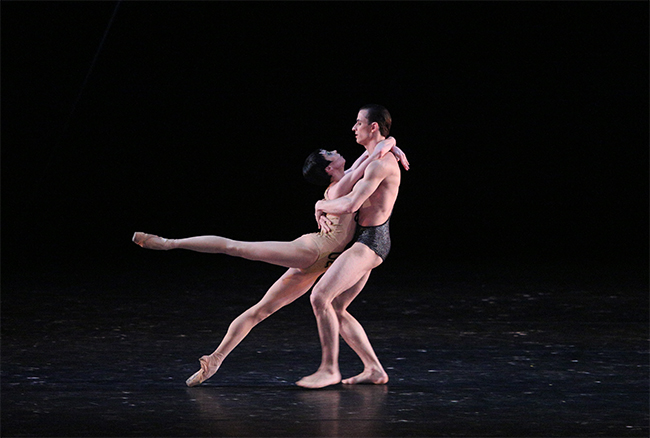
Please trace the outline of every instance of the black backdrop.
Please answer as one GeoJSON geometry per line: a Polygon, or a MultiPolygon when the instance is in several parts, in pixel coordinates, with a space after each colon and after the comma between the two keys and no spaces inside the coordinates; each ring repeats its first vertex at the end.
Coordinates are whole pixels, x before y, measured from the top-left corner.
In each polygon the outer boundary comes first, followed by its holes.
{"type": "Polygon", "coordinates": [[[394,117],[392,134],[409,157],[413,169],[405,174],[392,222],[394,247],[385,269],[417,263],[432,267],[447,260],[541,260],[585,259],[616,262],[647,260],[648,228],[648,2],[354,2],[2,2],[2,251],[3,279],[49,266],[98,269],[144,255],[129,239],[136,229],[173,237],[201,234],[220,234],[243,239],[290,239],[314,230],[313,207],[322,190],[304,183],[300,171],[305,156],[317,147],[337,148],[351,163],[362,150],[350,132],[359,107],[366,103],[383,103],[394,117]]]}

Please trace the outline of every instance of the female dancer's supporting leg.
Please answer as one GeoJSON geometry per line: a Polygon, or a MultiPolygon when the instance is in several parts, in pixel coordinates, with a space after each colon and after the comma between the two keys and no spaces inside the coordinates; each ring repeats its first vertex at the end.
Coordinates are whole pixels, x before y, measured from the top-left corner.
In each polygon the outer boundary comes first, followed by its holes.
{"type": "Polygon", "coordinates": [[[168,239],[153,235],[140,232],[136,232],[133,237],[133,242],[144,248],[158,250],[183,249],[205,253],[218,253],[272,264],[290,268],[306,268],[312,265],[318,258],[318,251],[311,236],[304,235],[290,242],[267,241],[261,242],[251,242],[239,241],[218,236],[199,236],[180,239],[168,239]]]}
{"type": "Polygon", "coordinates": [[[215,374],[225,358],[245,337],[256,325],[281,308],[289,304],[308,291],[322,272],[310,273],[305,273],[297,269],[291,268],[279,279],[273,285],[259,302],[244,312],[231,323],[226,335],[218,347],[212,354],[204,356],[199,359],[201,368],[186,381],[187,386],[197,386],[215,374]]]}

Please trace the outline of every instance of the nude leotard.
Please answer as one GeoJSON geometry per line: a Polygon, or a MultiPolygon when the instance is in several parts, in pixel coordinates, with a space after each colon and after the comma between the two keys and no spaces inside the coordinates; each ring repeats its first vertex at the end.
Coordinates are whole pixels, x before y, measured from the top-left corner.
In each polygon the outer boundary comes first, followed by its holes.
{"type": "MultiPolygon", "coordinates": [[[[317,233],[312,233],[302,236],[301,239],[307,236],[312,239],[318,250],[319,256],[316,262],[307,268],[303,269],[303,272],[308,273],[321,271],[324,272],[344,250],[354,235],[356,224],[352,214],[338,215],[327,214],[327,218],[332,222],[331,231],[326,233],[322,230],[317,233]]],[[[327,189],[325,195],[325,199],[329,201],[327,189]]]]}

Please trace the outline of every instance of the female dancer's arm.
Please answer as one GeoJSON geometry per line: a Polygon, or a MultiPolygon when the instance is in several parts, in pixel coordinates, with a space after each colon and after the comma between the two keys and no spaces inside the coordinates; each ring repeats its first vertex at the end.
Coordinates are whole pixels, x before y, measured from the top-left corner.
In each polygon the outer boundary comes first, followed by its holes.
{"type": "Polygon", "coordinates": [[[364,150],[364,153],[355,161],[351,167],[344,171],[346,175],[351,172],[357,169],[359,165],[363,162],[368,158],[368,152],[364,150]]]}
{"type": "Polygon", "coordinates": [[[328,197],[331,199],[335,199],[348,194],[356,183],[364,174],[366,168],[370,162],[382,157],[392,149],[396,147],[396,140],[392,137],[388,137],[388,138],[378,143],[377,146],[371,155],[368,155],[367,150],[357,159],[353,165],[346,173],[342,179],[332,185],[328,191],[328,197]]]}

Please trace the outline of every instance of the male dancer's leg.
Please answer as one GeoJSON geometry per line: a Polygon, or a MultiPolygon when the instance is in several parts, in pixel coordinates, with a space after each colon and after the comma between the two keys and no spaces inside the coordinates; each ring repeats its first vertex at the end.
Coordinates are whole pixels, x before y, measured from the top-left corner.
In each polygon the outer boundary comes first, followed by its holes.
{"type": "Polygon", "coordinates": [[[339,320],[339,327],[341,335],[347,344],[355,351],[362,361],[364,365],[364,371],[356,376],[343,380],[342,384],[384,384],[388,382],[388,376],[375,353],[362,325],[347,311],[348,307],[365,286],[370,275],[369,271],[357,284],[334,299],[332,304],[339,320]]]}
{"type": "Polygon", "coordinates": [[[250,260],[259,261],[290,268],[306,268],[312,265],[318,258],[318,251],[311,237],[306,235],[289,242],[275,241],[253,242],[240,241],[217,236],[198,236],[180,239],[168,239],[146,233],[136,232],[133,237],[133,242],[144,248],[159,250],[182,249],[205,253],[215,253],[244,258],[250,260]]]}
{"type": "Polygon", "coordinates": [[[213,353],[200,358],[201,369],[188,379],[186,383],[189,386],[196,386],[214,375],[227,355],[235,348],[256,325],[281,308],[289,304],[308,291],[322,272],[304,273],[297,269],[292,268],[276,281],[259,302],[244,312],[231,323],[223,340],[213,353]]]}
{"type": "Polygon", "coordinates": [[[317,322],[322,351],[321,364],[317,372],[295,383],[299,386],[310,388],[318,388],[339,383],[341,378],[338,365],[339,343],[339,320],[332,304],[333,300],[345,291],[351,288],[382,262],[381,258],[366,246],[356,242],[352,247],[342,253],[314,287],[310,298],[317,322]]]}

